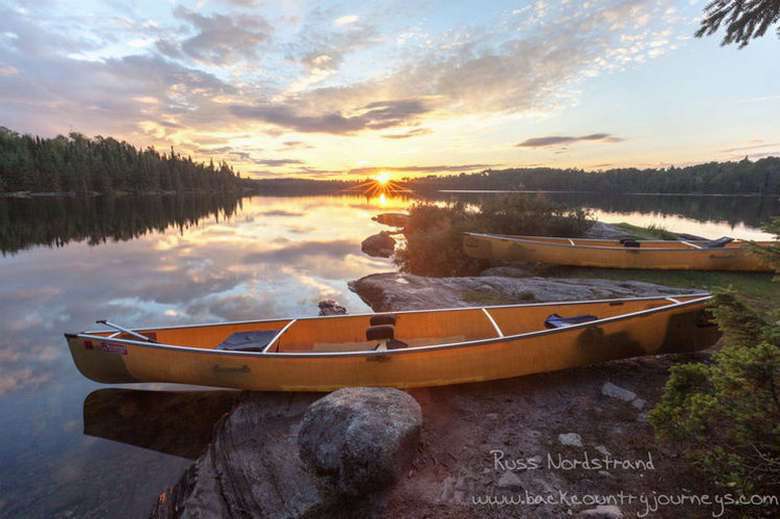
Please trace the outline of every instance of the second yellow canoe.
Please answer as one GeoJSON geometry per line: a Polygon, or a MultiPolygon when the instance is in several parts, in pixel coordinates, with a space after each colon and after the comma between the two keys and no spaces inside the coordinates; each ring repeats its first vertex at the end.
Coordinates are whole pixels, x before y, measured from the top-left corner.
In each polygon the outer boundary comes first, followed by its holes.
{"type": "MultiPolygon", "coordinates": [[[[669,241],[659,240],[629,241],[589,239],[466,233],[464,240],[464,251],[469,257],[502,261],[536,262],[568,266],[629,269],[690,270],[739,271],[763,272],[773,270],[766,258],[752,249],[749,242],[739,240],[727,241],[669,241]]],[[[759,246],[768,247],[778,242],[752,242],[759,246]]]]}

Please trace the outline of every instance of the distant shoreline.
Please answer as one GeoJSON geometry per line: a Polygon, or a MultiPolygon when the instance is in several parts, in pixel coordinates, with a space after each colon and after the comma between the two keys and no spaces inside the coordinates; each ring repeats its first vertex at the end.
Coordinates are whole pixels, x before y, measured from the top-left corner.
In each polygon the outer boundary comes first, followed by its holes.
{"type": "Polygon", "coordinates": [[[53,198],[89,198],[105,196],[121,197],[128,196],[165,196],[188,195],[230,195],[243,196],[252,193],[247,193],[239,191],[217,191],[195,190],[187,190],[181,191],[168,190],[164,191],[149,191],[141,192],[123,191],[99,192],[92,191],[84,193],[79,193],[72,191],[62,191],[40,192],[20,191],[4,193],[0,193],[0,199],[12,199],[53,198]]]}
{"type": "MultiPolygon", "coordinates": [[[[264,191],[243,189],[235,191],[186,190],[180,191],[169,190],[136,192],[132,191],[121,191],[101,192],[91,191],[84,193],[58,191],[42,192],[21,191],[0,193],[0,199],[68,198],[91,198],[105,196],[119,197],[132,196],[159,196],[204,195],[262,196],[354,196],[360,194],[354,191],[337,190],[333,191],[322,191],[318,190],[302,191],[297,189],[264,191]]],[[[763,194],[759,193],[691,193],[635,192],[614,192],[610,196],[684,197],[737,198],[780,198],[780,193],[763,194]]],[[[445,194],[539,194],[562,195],[604,195],[599,191],[526,190],[478,189],[439,189],[434,192],[445,194]]],[[[417,194],[423,197],[433,191],[422,189],[417,191],[410,190],[397,193],[403,196],[417,194]]]]}
{"type": "MultiPolygon", "coordinates": [[[[546,190],[501,190],[479,189],[445,189],[437,191],[443,193],[466,194],[510,194],[514,193],[527,194],[604,194],[599,191],[568,191],[546,190]]],[[[680,196],[703,197],[762,197],[767,198],[780,197],[780,193],[771,194],[753,193],[738,193],[734,194],[724,193],[674,193],[652,192],[617,192],[610,195],[649,196],[680,196]]]]}

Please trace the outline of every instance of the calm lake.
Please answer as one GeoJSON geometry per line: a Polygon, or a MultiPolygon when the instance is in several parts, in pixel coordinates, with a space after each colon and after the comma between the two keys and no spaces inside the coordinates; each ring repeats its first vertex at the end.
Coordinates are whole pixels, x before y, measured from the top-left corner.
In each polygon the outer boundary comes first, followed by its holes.
{"type": "MultiPolygon", "coordinates": [[[[0,448],[0,517],[135,517],[147,515],[159,493],[176,480],[207,443],[214,423],[234,403],[237,393],[160,385],[107,388],[84,379],[74,368],[62,334],[92,328],[95,319],[108,319],[126,326],[317,315],[317,301],[333,297],[354,313],[370,310],[347,286],[347,282],[367,274],[394,269],[392,261],[368,257],[359,251],[362,239],[385,228],[370,220],[379,213],[401,211],[416,200],[349,196],[275,197],[254,196],[236,200],[190,197],[0,200],[0,418],[4,427],[0,448]]],[[[779,200],[743,197],[624,196],[612,198],[557,194],[555,198],[566,205],[591,208],[601,221],[661,225],[670,230],[715,238],[725,235],[747,239],[770,238],[757,227],[770,216],[780,214],[779,200]]],[[[486,193],[442,194],[441,199],[495,196],[486,193]]]]}

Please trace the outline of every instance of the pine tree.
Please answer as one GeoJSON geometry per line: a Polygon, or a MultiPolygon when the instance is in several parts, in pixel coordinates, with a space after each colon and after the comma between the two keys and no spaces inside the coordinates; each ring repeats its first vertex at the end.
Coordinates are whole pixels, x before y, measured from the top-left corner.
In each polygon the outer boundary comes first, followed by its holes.
{"type": "MultiPolygon", "coordinates": [[[[699,31],[695,32],[696,37],[708,36],[718,31],[721,25],[725,25],[725,33],[721,45],[736,43],[742,48],[748,45],[751,39],[763,36],[769,28],[780,20],[780,0],[714,0],[705,7],[704,14],[699,31]]],[[[780,28],[778,28],[778,36],[780,36],[780,28]]]]}

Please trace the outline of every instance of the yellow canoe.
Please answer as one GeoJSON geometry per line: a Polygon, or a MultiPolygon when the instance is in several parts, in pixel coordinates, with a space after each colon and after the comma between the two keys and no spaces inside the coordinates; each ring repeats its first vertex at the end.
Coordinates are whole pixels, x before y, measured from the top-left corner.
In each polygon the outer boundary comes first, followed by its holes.
{"type": "Polygon", "coordinates": [[[100,383],[163,382],[254,390],[285,391],[328,391],[349,386],[423,387],[493,380],[557,370],[635,356],[688,351],[709,347],[717,340],[718,330],[706,317],[704,307],[708,293],[669,297],[656,297],[450,309],[223,323],[152,328],[131,331],[155,342],[118,332],[94,331],[65,335],[74,361],[81,374],[100,383]],[[393,337],[390,341],[367,339],[376,329],[393,337]],[[371,325],[377,320],[394,320],[394,324],[371,325]]]}
{"type": "MultiPolygon", "coordinates": [[[[630,269],[686,270],[751,271],[760,272],[773,270],[764,256],[756,253],[748,246],[749,242],[734,240],[724,243],[719,240],[709,241],[629,240],[628,241],[569,238],[465,233],[463,245],[466,255],[476,258],[504,261],[538,262],[558,265],[588,267],[630,269]]],[[[777,246],[779,242],[752,242],[762,247],[777,246]]]]}

